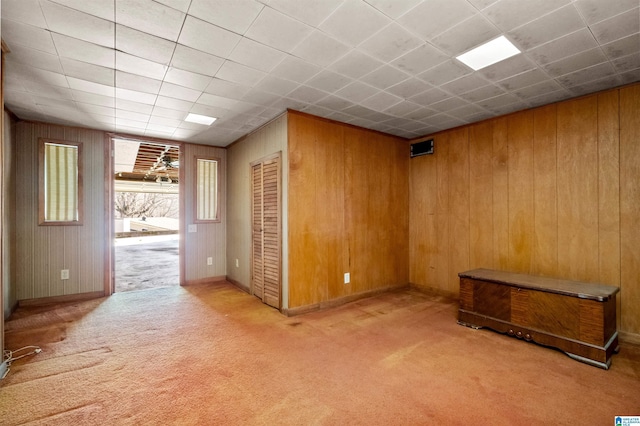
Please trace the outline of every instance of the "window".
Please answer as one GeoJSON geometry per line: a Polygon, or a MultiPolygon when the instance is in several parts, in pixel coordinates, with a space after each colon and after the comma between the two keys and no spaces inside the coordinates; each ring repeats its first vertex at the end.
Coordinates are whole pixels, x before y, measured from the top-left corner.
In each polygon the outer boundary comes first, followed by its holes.
{"type": "Polygon", "coordinates": [[[218,170],[219,160],[211,158],[196,158],[196,222],[202,222],[219,221],[218,200],[218,170]]]}
{"type": "Polygon", "coordinates": [[[39,225],[82,225],[82,144],[70,142],[41,139],[39,145],[39,225]]]}

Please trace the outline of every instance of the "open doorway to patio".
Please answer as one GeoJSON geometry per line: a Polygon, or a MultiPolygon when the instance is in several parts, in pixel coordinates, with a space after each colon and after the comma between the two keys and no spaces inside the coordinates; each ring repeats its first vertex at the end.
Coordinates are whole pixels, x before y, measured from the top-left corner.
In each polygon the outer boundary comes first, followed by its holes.
{"type": "Polygon", "coordinates": [[[158,142],[113,138],[114,154],[114,255],[114,292],[120,292],[180,285],[179,250],[179,230],[180,196],[179,192],[180,166],[179,162],[180,146],[158,142]]]}

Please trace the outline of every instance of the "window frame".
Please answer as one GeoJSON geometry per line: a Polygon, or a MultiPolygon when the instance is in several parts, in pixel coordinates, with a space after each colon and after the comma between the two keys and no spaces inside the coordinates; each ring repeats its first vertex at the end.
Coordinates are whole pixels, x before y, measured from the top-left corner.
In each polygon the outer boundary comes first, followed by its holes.
{"type": "Polygon", "coordinates": [[[83,159],[83,143],[47,138],[39,138],[38,145],[38,186],[38,224],[41,226],[83,226],[84,212],[83,159]],[[66,221],[58,220],[46,220],[45,199],[46,188],[45,175],[45,148],[47,144],[65,146],[72,146],[77,148],[77,210],[78,216],[77,220],[66,221]]]}
{"type": "Polygon", "coordinates": [[[220,157],[195,155],[194,158],[194,181],[193,185],[194,191],[194,223],[221,223],[220,202],[220,175],[221,161],[220,157]],[[198,170],[199,160],[208,161],[216,161],[215,192],[216,190],[215,199],[215,217],[203,219],[199,218],[199,192],[198,170]]]}

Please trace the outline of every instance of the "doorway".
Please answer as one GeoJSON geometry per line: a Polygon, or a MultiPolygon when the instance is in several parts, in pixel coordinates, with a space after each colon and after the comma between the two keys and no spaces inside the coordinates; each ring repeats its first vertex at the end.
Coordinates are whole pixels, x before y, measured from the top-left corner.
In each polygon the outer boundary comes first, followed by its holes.
{"type": "Polygon", "coordinates": [[[281,304],[281,188],[280,153],[251,163],[251,185],[252,238],[251,261],[251,292],[266,304],[280,309],[281,304]]]}
{"type": "Polygon", "coordinates": [[[113,138],[114,166],[113,216],[114,220],[113,245],[114,249],[113,292],[122,292],[180,285],[179,233],[180,197],[179,185],[180,175],[180,145],[139,140],[113,138]]]}

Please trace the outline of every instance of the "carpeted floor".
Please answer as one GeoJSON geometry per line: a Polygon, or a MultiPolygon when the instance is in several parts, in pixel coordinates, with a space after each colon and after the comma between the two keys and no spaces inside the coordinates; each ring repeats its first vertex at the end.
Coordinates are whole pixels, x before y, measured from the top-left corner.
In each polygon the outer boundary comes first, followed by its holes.
{"type": "Polygon", "coordinates": [[[614,356],[611,369],[607,371],[574,361],[563,353],[484,330],[473,330],[456,324],[457,303],[412,290],[395,291],[324,311],[288,318],[228,283],[211,286],[175,287],[116,294],[109,298],[44,308],[20,308],[6,324],[6,344],[11,350],[30,344],[42,345],[43,353],[14,362],[6,379],[0,381],[0,424],[59,425],[196,425],[281,424],[304,425],[392,424],[613,425],[615,415],[640,415],[640,347],[623,343],[619,354],[614,356]]]}

